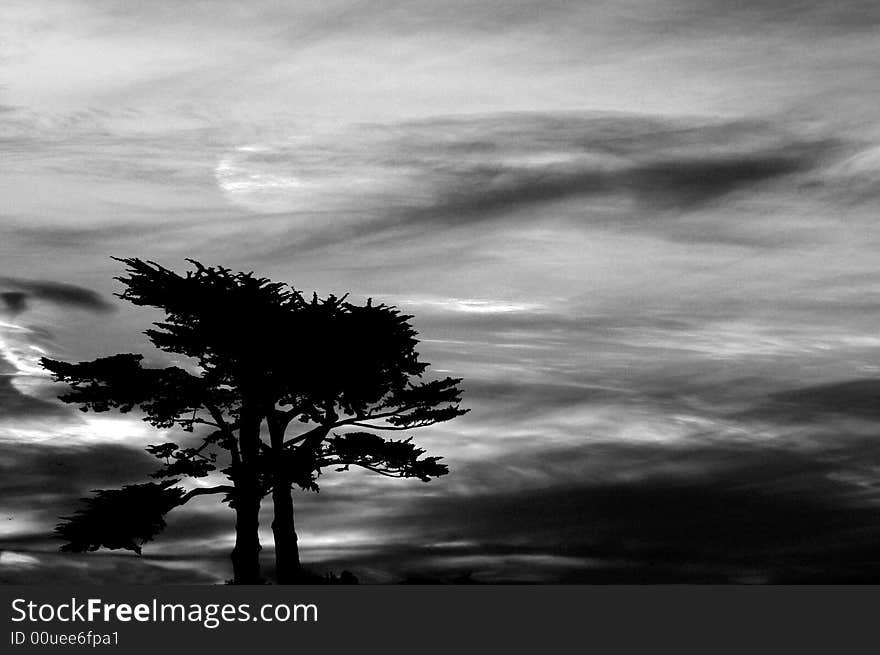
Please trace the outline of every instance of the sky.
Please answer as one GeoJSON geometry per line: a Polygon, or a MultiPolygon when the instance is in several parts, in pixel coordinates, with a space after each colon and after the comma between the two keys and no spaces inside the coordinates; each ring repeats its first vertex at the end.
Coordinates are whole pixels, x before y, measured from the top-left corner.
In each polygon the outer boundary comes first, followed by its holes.
{"type": "MultiPolygon", "coordinates": [[[[158,315],[118,300],[119,255],[141,257],[183,271],[188,257],[289,282],[299,289],[380,299],[415,316],[423,357],[437,375],[462,376],[467,416],[412,434],[432,454],[443,455],[452,474],[428,484],[352,473],[324,475],[320,495],[296,495],[302,559],[318,571],[350,570],[366,582],[469,579],[480,582],[864,582],[880,580],[880,331],[880,232],[879,5],[874,1],[566,0],[332,0],[115,3],[108,0],[6,1],[0,35],[0,582],[50,581],[217,582],[229,578],[232,512],[203,498],[170,515],[168,529],[138,557],[129,553],[61,554],[50,530],[89,490],[145,480],[155,461],[142,450],[163,437],[135,416],[82,414],[56,401],[57,390],[36,363],[41,354],[74,362],[120,352],[151,352],[143,331],[158,315]]],[[[263,534],[265,565],[272,566],[267,514],[263,534]]]]}

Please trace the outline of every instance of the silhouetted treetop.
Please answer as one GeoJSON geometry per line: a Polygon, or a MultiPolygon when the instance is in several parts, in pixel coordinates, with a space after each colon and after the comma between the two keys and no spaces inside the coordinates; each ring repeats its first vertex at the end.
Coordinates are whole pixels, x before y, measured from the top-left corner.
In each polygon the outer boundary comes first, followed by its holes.
{"type": "Polygon", "coordinates": [[[437,402],[453,405],[460,401],[459,379],[448,378],[427,383],[415,383],[429,365],[419,360],[417,334],[409,322],[413,317],[385,304],[353,304],[344,296],[306,297],[295,288],[247,273],[235,273],[223,267],[209,267],[188,259],[196,268],[182,276],[159,265],[134,258],[118,260],[128,265],[129,275],[118,278],[127,288],[118,296],[135,304],[162,308],[167,318],[145,332],[158,349],[194,358],[203,371],[203,377],[215,386],[228,385],[269,405],[283,405],[304,422],[328,423],[335,414],[365,419],[383,419],[402,428],[420,426],[451,418],[452,407],[437,408],[437,402]]]}
{"type": "Polygon", "coordinates": [[[276,283],[249,273],[235,273],[223,267],[207,267],[194,260],[188,260],[196,269],[180,275],[155,263],[130,258],[117,260],[127,265],[129,275],[117,278],[126,288],[117,296],[136,305],[157,307],[166,313],[165,319],[144,332],[159,349],[193,358],[216,384],[240,384],[264,377],[271,363],[278,355],[283,326],[291,308],[302,305],[302,295],[283,283],[276,283]]]}

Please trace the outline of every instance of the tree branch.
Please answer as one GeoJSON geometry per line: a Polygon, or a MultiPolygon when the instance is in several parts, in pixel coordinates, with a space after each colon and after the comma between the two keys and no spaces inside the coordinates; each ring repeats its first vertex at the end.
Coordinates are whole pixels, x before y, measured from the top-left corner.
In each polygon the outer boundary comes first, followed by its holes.
{"type": "Polygon", "coordinates": [[[358,466],[387,477],[398,478],[402,478],[406,477],[401,470],[398,474],[391,473],[389,469],[381,469],[375,466],[362,462],[352,460],[348,461],[342,460],[321,460],[321,466],[342,466],[347,467],[353,465],[358,466]]]}
{"type": "Polygon", "coordinates": [[[389,425],[383,426],[371,425],[366,423],[356,422],[350,422],[348,425],[378,430],[401,431],[409,430],[420,427],[424,427],[433,423],[426,423],[402,426],[395,426],[389,425]]]}
{"type": "Polygon", "coordinates": [[[326,438],[333,426],[328,426],[320,425],[307,432],[288,440],[283,444],[284,448],[288,448],[302,441],[305,446],[305,442],[309,442],[310,447],[316,447],[326,438]]]}
{"type": "Polygon", "coordinates": [[[346,425],[356,424],[357,421],[372,420],[396,416],[410,408],[403,407],[393,411],[376,414],[369,412],[365,415],[357,416],[337,422],[331,427],[340,427],[346,425]]]}
{"type": "Polygon", "coordinates": [[[229,434],[231,436],[234,429],[235,429],[234,424],[230,425],[225,419],[219,408],[208,402],[203,402],[203,406],[207,409],[211,416],[214,420],[218,429],[229,434]]]}
{"type": "Polygon", "coordinates": [[[216,422],[209,421],[199,417],[192,419],[188,422],[192,424],[205,425],[210,426],[216,428],[221,431],[225,431],[226,427],[216,422]]]}
{"type": "Polygon", "coordinates": [[[182,496],[180,505],[181,504],[185,503],[197,496],[221,493],[234,493],[235,489],[233,486],[225,485],[219,485],[221,486],[199,488],[193,489],[182,496]]]}
{"type": "Polygon", "coordinates": [[[233,431],[235,428],[226,422],[220,409],[211,403],[203,402],[203,406],[207,409],[214,420],[218,425],[218,429],[228,437],[229,441],[228,446],[233,466],[237,467],[241,465],[241,458],[236,437],[233,431]]]}

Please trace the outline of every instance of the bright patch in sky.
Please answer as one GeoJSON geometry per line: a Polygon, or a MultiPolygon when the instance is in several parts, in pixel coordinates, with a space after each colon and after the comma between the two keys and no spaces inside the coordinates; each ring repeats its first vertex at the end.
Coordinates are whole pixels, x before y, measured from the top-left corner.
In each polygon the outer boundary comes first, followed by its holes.
{"type": "Polygon", "coordinates": [[[46,371],[39,365],[39,359],[47,352],[44,348],[29,342],[28,335],[33,333],[32,329],[22,326],[4,322],[0,322],[0,357],[13,366],[17,375],[46,375],[46,371]]]}
{"type": "Polygon", "coordinates": [[[18,567],[31,568],[40,564],[39,559],[31,555],[10,551],[4,551],[0,553],[0,566],[7,567],[18,567]]]}

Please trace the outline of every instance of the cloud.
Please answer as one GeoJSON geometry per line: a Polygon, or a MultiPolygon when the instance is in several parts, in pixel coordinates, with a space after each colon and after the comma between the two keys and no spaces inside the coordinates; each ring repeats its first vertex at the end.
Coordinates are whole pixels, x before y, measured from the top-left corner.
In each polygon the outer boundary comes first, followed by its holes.
{"type": "MultiPolygon", "coordinates": [[[[147,475],[156,469],[156,460],[138,447],[120,444],[60,445],[51,441],[32,443],[21,441],[5,448],[0,461],[0,493],[4,498],[4,510],[0,521],[0,550],[29,553],[40,561],[34,575],[50,581],[58,568],[65,575],[93,575],[96,581],[110,581],[104,578],[105,567],[111,562],[122,564],[127,561],[132,568],[124,577],[129,580],[139,579],[138,569],[150,570],[154,565],[131,560],[117,553],[101,553],[94,557],[70,557],[56,554],[61,543],[52,533],[61,516],[70,516],[81,500],[96,488],[112,488],[149,479],[147,475]]],[[[209,554],[218,538],[230,535],[232,530],[232,515],[225,507],[212,514],[178,510],[170,519],[170,525],[158,548],[154,543],[148,550],[149,560],[169,559],[161,553],[170,548],[179,564],[169,561],[171,568],[162,581],[191,579],[200,582],[207,581],[200,571],[211,567],[211,558],[226,559],[229,551],[218,546],[216,554],[209,554]],[[197,562],[192,561],[175,574],[184,553],[194,550],[194,543],[205,556],[197,562]],[[193,578],[188,578],[186,569],[192,569],[193,578]]],[[[12,576],[13,571],[0,565],[0,578],[12,576]]]]}
{"type": "Polygon", "coordinates": [[[809,170],[818,163],[815,151],[788,156],[785,152],[768,152],[742,156],[671,161],[664,161],[637,167],[623,173],[623,186],[650,208],[683,210],[700,208],[739,190],[757,187],[762,184],[809,170]]]}
{"type": "Polygon", "coordinates": [[[13,294],[15,308],[21,311],[26,307],[26,299],[31,298],[42,300],[63,307],[67,307],[96,312],[106,312],[113,311],[114,307],[95,292],[89,289],[71,284],[45,280],[33,280],[10,277],[0,277],[0,286],[13,290],[5,293],[3,297],[8,308],[10,306],[9,293],[13,294]]]}
{"type": "MultiPolygon", "coordinates": [[[[394,511],[371,519],[378,534],[400,535],[399,540],[364,552],[357,546],[323,564],[329,567],[392,571],[399,579],[419,575],[449,581],[465,572],[482,582],[538,579],[562,582],[780,582],[863,581],[880,579],[880,571],[871,553],[880,533],[880,506],[876,504],[877,489],[864,487],[864,477],[847,480],[847,471],[880,462],[880,443],[864,441],[835,445],[830,437],[828,449],[804,453],[767,444],[650,445],[605,444],[552,452],[538,461],[529,452],[472,465],[484,473],[496,467],[542,466],[574,459],[598,474],[599,478],[562,478],[547,486],[485,490],[416,498],[407,502],[385,501],[394,511]],[[590,467],[591,456],[599,460],[590,467]]],[[[480,473],[475,470],[460,474],[479,480],[480,473]]]]}
{"type": "MultiPolygon", "coordinates": [[[[659,117],[653,119],[563,116],[539,117],[534,120],[498,117],[499,121],[509,120],[511,126],[498,130],[507,137],[493,141],[493,129],[488,129],[485,138],[473,149],[482,152],[485,161],[457,164],[445,161],[436,166],[437,179],[460,165],[445,189],[440,190],[436,204],[426,211],[449,215],[453,222],[459,215],[481,215],[570,198],[616,194],[637,199],[649,209],[695,210],[735,192],[813,169],[831,152],[832,141],[791,135],[771,125],[685,123],[659,117]],[[519,121],[548,132],[511,135],[519,121]]],[[[452,161],[456,148],[449,147],[450,134],[443,134],[452,161]]],[[[459,132],[466,133],[474,126],[458,125],[459,132]]]]}
{"type": "Polygon", "coordinates": [[[880,380],[871,378],[841,381],[780,391],[769,395],[767,399],[746,411],[745,416],[766,420],[771,420],[789,423],[808,424],[824,420],[831,420],[836,417],[863,420],[874,422],[880,420],[880,380]]]}
{"type": "Polygon", "coordinates": [[[197,560],[178,558],[170,560],[122,555],[115,553],[94,553],[74,555],[40,551],[8,550],[0,553],[0,584],[49,584],[54,585],[115,584],[122,580],[129,584],[159,585],[170,584],[222,584],[229,576],[224,571],[227,558],[213,557],[204,554],[197,560]],[[15,559],[28,558],[32,562],[27,566],[21,566],[15,559]],[[3,561],[2,554],[14,555],[8,563],[3,561]]]}
{"type": "Polygon", "coordinates": [[[8,424],[11,419],[23,420],[46,419],[72,418],[72,412],[67,408],[23,393],[13,385],[13,377],[3,374],[0,378],[0,423],[8,424]]]}
{"type": "MultiPolygon", "coordinates": [[[[64,423],[75,424],[78,420],[71,409],[45,399],[48,390],[45,386],[46,372],[39,363],[39,358],[46,353],[52,340],[50,331],[38,325],[31,326],[0,321],[0,430],[4,438],[20,429],[44,428],[64,423]]],[[[1,309],[12,318],[28,311],[32,300],[45,302],[57,309],[65,310],[71,308],[81,309],[91,313],[106,313],[116,309],[94,291],[75,285],[43,280],[34,280],[0,276],[0,289],[10,289],[0,292],[1,309]]]]}
{"type": "MultiPolygon", "coordinates": [[[[871,555],[871,542],[880,537],[874,473],[880,462],[880,442],[828,415],[816,415],[800,430],[753,428],[764,419],[724,412],[724,393],[742,404],[775,387],[773,398],[789,398],[772,379],[732,382],[733,372],[726,371],[714,389],[672,360],[667,371],[628,367],[627,379],[605,388],[594,371],[550,370],[546,384],[535,384],[514,375],[490,381],[475,375],[466,384],[466,400],[475,409],[446,435],[414,435],[435,453],[448,455],[454,473],[442,484],[422,485],[329,474],[320,496],[297,495],[298,521],[305,562],[322,571],[351,569],[365,581],[454,580],[466,574],[477,582],[785,582],[866,581],[880,579],[871,555]],[[662,432],[686,411],[701,411],[694,424],[680,423],[676,439],[654,439],[638,430],[662,432]],[[608,424],[588,421],[585,408],[609,413],[608,424]],[[475,458],[468,449],[483,449],[475,458]]],[[[2,542],[7,550],[39,559],[34,576],[109,576],[109,558],[59,560],[46,536],[63,505],[71,506],[86,488],[130,482],[151,468],[147,456],[129,447],[58,449],[33,445],[13,454],[0,477],[9,481],[0,492],[31,523],[2,542]],[[73,480],[52,474],[62,464],[77,472],[73,480]]],[[[225,507],[173,514],[166,532],[148,548],[148,561],[133,562],[126,579],[217,581],[227,575],[226,544],[231,534],[231,516],[225,507]],[[188,554],[199,548],[211,550],[204,562],[194,562],[188,554]]],[[[612,327],[692,330],[701,323],[668,318],[638,323],[610,317],[593,320],[592,330],[608,336],[612,327]]],[[[491,313],[495,330],[537,329],[542,311],[491,313]]],[[[834,414],[836,398],[847,390],[804,393],[805,404],[821,407],[826,396],[834,414]]],[[[575,329],[584,322],[550,314],[551,326],[575,329]]],[[[268,571],[272,538],[264,534],[268,571]]],[[[473,326],[484,315],[463,312],[473,326]]],[[[863,380],[866,406],[873,388],[863,380]]],[[[643,364],[655,363],[640,350],[643,364]]],[[[498,367],[508,361],[490,357],[498,367]]]]}
{"type": "Polygon", "coordinates": [[[0,300],[2,300],[8,313],[13,316],[19,314],[27,309],[27,295],[23,292],[17,291],[15,292],[6,292],[0,293],[0,300]]]}
{"type": "Polygon", "coordinates": [[[843,2],[830,4],[819,0],[783,0],[769,4],[760,0],[748,0],[734,5],[717,0],[673,0],[671,9],[662,20],[667,26],[675,24],[684,27],[723,30],[736,26],[753,29],[809,30],[815,33],[826,34],[857,33],[868,31],[880,23],[880,10],[872,0],[847,0],[843,2]]]}
{"type": "MultiPolygon", "coordinates": [[[[768,443],[641,444],[597,443],[584,447],[545,450],[539,458],[531,452],[514,452],[456,470],[459,479],[490,480],[503,470],[527,483],[457,486],[451,490],[402,483],[361,486],[366,477],[326,486],[319,499],[309,495],[299,497],[299,522],[306,561],[320,571],[354,570],[364,581],[438,580],[448,582],[467,574],[476,582],[656,583],[661,582],[863,582],[880,579],[872,553],[880,532],[880,509],[876,503],[877,483],[870,478],[871,467],[880,464],[880,445],[874,439],[836,441],[830,434],[822,448],[803,451],[768,443]],[[529,482],[522,469],[554,470],[559,476],[549,484],[529,482]]],[[[217,514],[172,515],[168,528],[142,560],[132,559],[124,579],[137,580],[156,565],[170,571],[165,580],[221,580],[228,565],[222,547],[195,562],[188,555],[194,544],[216,543],[231,533],[231,520],[226,510],[217,514]]],[[[31,573],[39,580],[73,568],[104,581],[108,563],[129,561],[111,553],[76,557],[54,555],[25,535],[3,540],[5,549],[40,559],[41,565],[31,573]]],[[[95,474],[105,485],[111,478],[93,468],[71,487],[83,488],[95,474]]],[[[108,465],[130,458],[122,450],[111,454],[108,465]]],[[[91,453],[70,463],[91,462],[91,453]]],[[[266,559],[271,559],[271,544],[267,541],[266,559]]]]}
{"type": "Polygon", "coordinates": [[[519,113],[429,120],[386,125],[364,125],[338,133],[297,140],[289,145],[274,143],[243,146],[221,158],[217,171],[218,184],[231,201],[255,212],[288,213],[292,236],[281,237],[299,250],[368,237],[375,246],[385,235],[392,239],[414,239],[428,229],[439,232],[490,225],[510,228],[563,222],[574,230],[635,229],[682,241],[702,240],[743,245],[774,245],[817,236],[806,231],[774,230],[773,226],[738,225],[737,203],[757,199],[781,205],[808,185],[830,162],[853,149],[844,140],[771,122],[716,120],[571,113],[519,113]]]}
{"type": "Polygon", "coordinates": [[[10,512],[37,511],[57,516],[67,511],[92,489],[138,481],[156,468],[156,460],[137,447],[117,444],[77,445],[55,445],[51,442],[31,443],[23,441],[18,444],[6,446],[0,464],[5,509],[10,512]]]}

